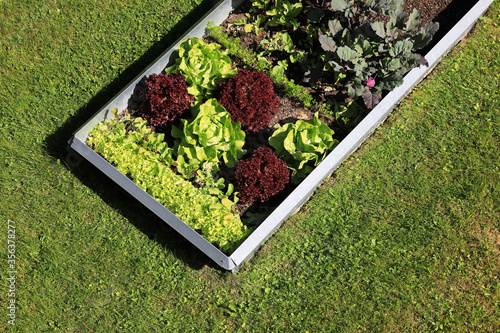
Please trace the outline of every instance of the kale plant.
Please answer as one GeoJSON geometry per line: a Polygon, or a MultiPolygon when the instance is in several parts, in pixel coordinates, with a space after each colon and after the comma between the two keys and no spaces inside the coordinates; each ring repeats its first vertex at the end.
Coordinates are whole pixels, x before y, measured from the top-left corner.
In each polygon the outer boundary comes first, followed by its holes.
{"type": "Polygon", "coordinates": [[[328,33],[319,36],[319,40],[323,49],[328,52],[325,56],[327,70],[332,70],[342,75],[349,97],[353,99],[362,97],[366,106],[370,109],[374,108],[379,102],[382,96],[382,91],[390,91],[402,84],[404,75],[413,68],[422,65],[427,65],[425,58],[414,52],[428,44],[439,27],[438,23],[428,23],[418,30],[419,22],[419,13],[415,8],[406,21],[402,0],[369,1],[363,2],[352,0],[332,0],[331,5],[333,10],[343,12],[347,20],[343,21],[336,19],[328,22],[328,33]],[[388,17],[387,22],[370,22],[367,18],[371,11],[388,17]]]}

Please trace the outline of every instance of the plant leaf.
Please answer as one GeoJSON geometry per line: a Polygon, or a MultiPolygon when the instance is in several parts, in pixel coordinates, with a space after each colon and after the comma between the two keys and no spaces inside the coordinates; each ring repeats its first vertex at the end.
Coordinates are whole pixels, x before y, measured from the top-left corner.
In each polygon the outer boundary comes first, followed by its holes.
{"type": "Polygon", "coordinates": [[[406,23],[406,31],[412,30],[416,29],[419,23],[419,14],[418,10],[414,8],[411,14],[410,14],[406,23]]]}
{"type": "Polygon", "coordinates": [[[399,58],[390,58],[389,57],[382,59],[380,62],[380,64],[383,70],[388,72],[397,71],[402,67],[402,66],[401,62],[399,58]]]}
{"type": "Polygon", "coordinates": [[[400,40],[396,42],[396,44],[389,51],[389,55],[392,57],[396,57],[401,54],[406,53],[410,53],[414,44],[410,41],[406,40],[400,40]]]}
{"type": "Polygon", "coordinates": [[[384,39],[386,36],[385,27],[383,22],[375,22],[371,24],[371,27],[376,34],[378,36],[384,39]]]}
{"type": "Polygon", "coordinates": [[[361,80],[362,79],[356,78],[351,83],[346,85],[346,86],[348,89],[348,94],[350,98],[354,99],[362,95],[364,91],[364,87],[361,80]]]}
{"type": "Polygon", "coordinates": [[[380,88],[387,90],[392,90],[397,87],[401,85],[403,81],[402,75],[396,72],[391,72],[390,74],[383,78],[383,79],[380,85],[380,88]]]}
{"type": "Polygon", "coordinates": [[[332,0],[331,3],[331,8],[335,11],[344,11],[349,8],[351,4],[348,2],[344,0],[332,0]]]}
{"type": "Polygon", "coordinates": [[[420,65],[423,66],[429,67],[427,66],[429,66],[428,62],[425,57],[419,54],[415,54],[415,56],[419,62],[420,65]]]}
{"type": "Polygon", "coordinates": [[[339,32],[343,30],[343,28],[339,20],[337,19],[333,19],[335,20],[330,20],[328,24],[331,35],[334,36],[339,32]]]}
{"type": "Polygon", "coordinates": [[[439,23],[429,22],[421,28],[420,32],[416,35],[415,34],[414,41],[413,50],[421,49],[422,48],[426,46],[432,39],[434,35],[437,31],[439,28],[439,23]]]}
{"type": "Polygon", "coordinates": [[[380,91],[373,93],[372,93],[368,87],[365,87],[362,97],[365,104],[368,109],[372,109],[377,105],[378,105],[380,101],[382,96],[382,92],[380,91]]]}
{"type": "Polygon", "coordinates": [[[337,50],[337,47],[335,42],[332,37],[325,35],[320,35],[319,38],[320,43],[322,47],[325,51],[329,51],[334,52],[337,50]]]}
{"type": "Polygon", "coordinates": [[[392,19],[394,24],[398,29],[402,29],[404,24],[405,14],[403,3],[403,1],[398,1],[394,4],[394,8],[393,8],[390,13],[391,21],[392,19]]]}
{"type": "Polygon", "coordinates": [[[354,50],[347,46],[342,46],[337,49],[337,54],[341,59],[345,61],[349,61],[354,59],[358,57],[358,53],[354,50]]]}

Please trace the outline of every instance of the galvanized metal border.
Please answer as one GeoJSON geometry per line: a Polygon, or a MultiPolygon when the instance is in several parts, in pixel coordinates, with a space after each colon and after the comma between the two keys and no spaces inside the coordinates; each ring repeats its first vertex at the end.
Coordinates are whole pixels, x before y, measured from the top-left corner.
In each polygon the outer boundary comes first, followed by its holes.
{"type": "Polygon", "coordinates": [[[355,151],[387,117],[398,104],[433,68],[466,33],[473,27],[476,22],[486,11],[494,0],[481,0],[425,55],[429,65],[428,67],[422,66],[411,71],[405,76],[403,85],[390,92],[339,144],[299,185],[271,214],[238,248],[231,256],[236,265],[236,270],[245,261],[249,259],[253,254],[272,234],[282,223],[302,206],[321,183],[333,173],[347,157],[355,151]]]}
{"type": "Polygon", "coordinates": [[[209,21],[219,24],[223,22],[232,11],[244,2],[244,0],[225,0],[220,2],[188,31],[183,35],[164,53],[76,132],[69,142],[71,148],[94,165],[168,224],[224,269],[236,272],[244,262],[248,260],[285,220],[298,210],[305,203],[320,184],[334,172],[347,157],[359,147],[362,143],[387,117],[397,105],[432,69],[467,32],[471,29],[479,18],[483,15],[494,0],[480,0],[439,42],[426,56],[429,66],[416,68],[411,71],[405,76],[403,85],[395,89],[384,98],[347,137],[342,140],[339,144],[313,172],[303,181],[230,256],[224,254],[138,186],[91,149],[85,143],[89,131],[106,118],[111,116],[108,111],[113,108],[124,109],[137,83],[145,76],[162,71],[168,64],[172,53],[182,40],[189,37],[203,37],[209,21]]]}
{"type": "Polygon", "coordinates": [[[171,56],[181,41],[189,37],[203,37],[210,21],[217,25],[223,22],[233,10],[242,4],[244,0],[222,0],[208,12],[174,43],[148,67],[122,90],[77,131],[69,141],[69,146],[80,155],[91,163],[144,205],[219,265],[226,270],[233,270],[235,265],[231,258],[218,249],[152,197],[85,144],[86,140],[91,129],[107,118],[112,118],[110,110],[114,108],[121,110],[125,109],[137,83],[145,76],[155,73],[161,73],[170,62],[171,56]]]}

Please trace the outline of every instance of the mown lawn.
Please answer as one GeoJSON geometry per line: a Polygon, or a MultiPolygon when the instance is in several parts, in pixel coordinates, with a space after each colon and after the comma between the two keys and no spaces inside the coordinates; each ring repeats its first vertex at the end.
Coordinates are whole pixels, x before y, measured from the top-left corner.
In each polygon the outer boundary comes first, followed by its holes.
{"type": "Polygon", "coordinates": [[[74,164],[66,160],[66,143],[70,135],[206,11],[215,1],[44,1],[1,1],[0,6],[0,219],[3,230],[0,245],[0,278],[4,281],[0,296],[1,309],[0,331],[36,332],[53,331],[76,332],[189,332],[356,332],[360,331],[379,332],[494,332],[500,330],[500,213],[499,209],[500,111],[500,19],[500,2],[496,0],[481,22],[434,70],[355,154],[319,189],[299,213],[290,218],[248,263],[235,275],[223,271],[87,163],[74,164]],[[15,297],[9,297],[8,222],[15,227],[15,297]],[[8,324],[7,306],[15,299],[15,326],[8,324]]]}

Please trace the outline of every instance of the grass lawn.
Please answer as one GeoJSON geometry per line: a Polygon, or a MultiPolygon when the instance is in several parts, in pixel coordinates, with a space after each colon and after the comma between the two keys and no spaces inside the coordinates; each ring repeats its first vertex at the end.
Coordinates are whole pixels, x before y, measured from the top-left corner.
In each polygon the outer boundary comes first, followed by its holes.
{"type": "Polygon", "coordinates": [[[76,165],[66,162],[66,143],[71,134],[157,56],[212,5],[214,1],[131,1],[62,0],[58,1],[13,0],[0,2],[0,226],[0,279],[4,281],[0,296],[0,331],[35,332],[55,331],[70,332],[307,332],[491,332],[500,331],[500,174],[499,170],[500,150],[500,0],[496,0],[474,29],[401,104],[368,141],[342,165],[301,210],[288,221],[236,275],[220,270],[206,257],[86,162],[76,165]],[[11,300],[15,301],[15,326],[8,324],[11,300]],[[15,254],[15,261],[8,262],[10,254],[15,254]]]}

